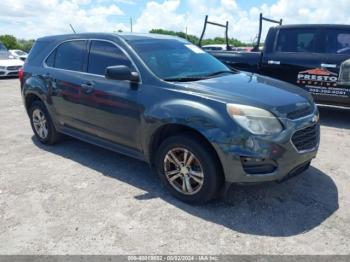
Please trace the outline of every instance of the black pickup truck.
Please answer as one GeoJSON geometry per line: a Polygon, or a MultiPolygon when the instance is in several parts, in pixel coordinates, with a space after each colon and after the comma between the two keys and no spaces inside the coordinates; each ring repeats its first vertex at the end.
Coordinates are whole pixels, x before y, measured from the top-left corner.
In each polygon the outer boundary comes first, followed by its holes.
{"type": "Polygon", "coordinates": [[[270,28],[265,43],[263,51],[253,52],[210,51],[211,54],[232,68],[264,75],[283,80],[292,83],[301,87],[312,93],[316,102],[320,104],[325,104],[350,107],[350,26],[346,25],[283,25],[270,28]]]}

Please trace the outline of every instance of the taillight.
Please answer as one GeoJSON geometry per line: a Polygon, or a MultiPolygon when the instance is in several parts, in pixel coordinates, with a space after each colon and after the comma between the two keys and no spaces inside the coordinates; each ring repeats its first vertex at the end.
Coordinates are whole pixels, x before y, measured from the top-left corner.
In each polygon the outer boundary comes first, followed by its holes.
{"type": "Polygon", "coordinates": [[[20,81],[22,81],[24,73],[23,68],[24,67],[21,67],[18,72],[18,76],[20,81]]]}

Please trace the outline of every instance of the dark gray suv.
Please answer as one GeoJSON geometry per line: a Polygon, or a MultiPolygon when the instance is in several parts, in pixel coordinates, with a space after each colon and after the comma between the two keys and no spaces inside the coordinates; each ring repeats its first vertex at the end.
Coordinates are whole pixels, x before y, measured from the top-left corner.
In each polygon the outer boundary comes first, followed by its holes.
{"type": "Polygon", "coordinates": [[[281,180],[300,173],[305,170],[316,155],[319,143],[319,119],[317,107],[308,93],[292,85],[266,77],[231,70],[215,58],[199,48],[180,38],[148,34],[144,35],[130,34],[94,34],[90,33],[45,37],[37,40],[20,74],[22,95],[35,135],[44,144],[54,144],[64,134],[147,162],[156,169],[165,185],[173,195],[186,202],[196,204],[205,202],[216,196],[225,183],[245,183],[281,180]]]}

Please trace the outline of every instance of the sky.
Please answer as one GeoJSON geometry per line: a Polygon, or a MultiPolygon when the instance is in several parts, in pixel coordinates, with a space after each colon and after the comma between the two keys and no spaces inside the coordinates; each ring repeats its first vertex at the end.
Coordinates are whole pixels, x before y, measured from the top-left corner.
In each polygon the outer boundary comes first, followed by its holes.
{"type": "MultiPolygon", "coordinates": [[[[155,28],[179,31],[183,31],[187,29],[188,33],[199,36],[201,32],[205,15],[209,15],[209,20],[221,23],[229,22],[229,37],[233,37],[246,42],[252,41],[257,34],[259,13],[262,12],[265,16],[275,19],[283,18],[284,24],[309,23],[331,23],[350,24],[350,0],[266,0],[262,1],[254,0],[156,0],[150,1],[140,0],[15,0],[0,0],[0,34],[12,34],[19,38],[32,39],[47,35],[72,33],[68,24],[72,24],[77,32],[115,32],[119,30],[130,32],[130,17],[133,21],[133,31],[143,33],[155,28]]],[[[224,30],[220,28],[209,26],[206,37],[224,36],[224,30]]],[[[263,36],[270,25],[266,24],[263,36]]]]}

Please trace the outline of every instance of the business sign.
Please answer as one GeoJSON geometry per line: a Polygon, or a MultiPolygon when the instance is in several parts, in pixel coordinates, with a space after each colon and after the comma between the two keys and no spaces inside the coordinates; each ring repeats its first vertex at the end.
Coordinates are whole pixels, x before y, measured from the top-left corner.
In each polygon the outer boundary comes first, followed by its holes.
{"type": "Polygon", "coordinates": [[[299,72],[298,74],[296,83],[300,85],[304,86],[308,89],[310,93],[317,95],[339,96],[340,97],[349,97],[349,88],[344,88],[338,87],[338,74],[330,71],[324,68],[316,68],[299,72]]]}

